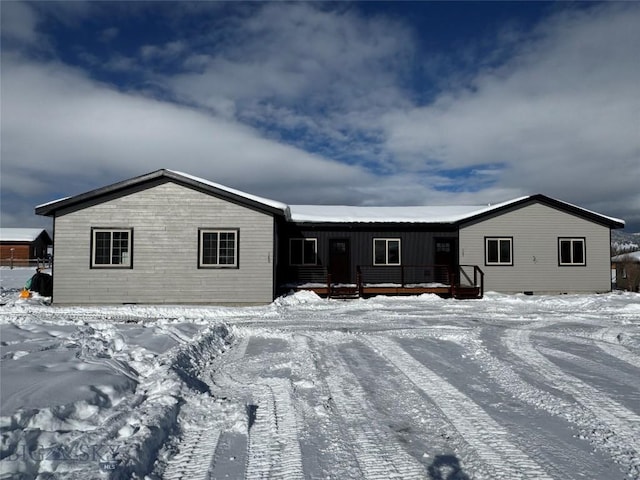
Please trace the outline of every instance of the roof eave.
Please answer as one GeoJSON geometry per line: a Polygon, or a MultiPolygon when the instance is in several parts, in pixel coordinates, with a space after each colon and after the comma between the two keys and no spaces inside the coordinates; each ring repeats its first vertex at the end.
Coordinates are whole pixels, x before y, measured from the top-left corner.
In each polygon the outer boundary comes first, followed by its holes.
{"type": "Polygon", "coordinates": [[[162,169],[150,173],[135,177],[103,187],[57,201],[42,205],[35,208],[36,215],[50,216],[54,216],[56,212],[66,208],[72,207],[95,199],[106,195],[116,193],[125,189],[151,181],[160,178],[165,175],[166,171],[162,169]]]}
{"type": "Polygon", "coordinates": [[[183,176],[170,170],[161,169],[156,171],[126,180],[117,183],[68,198],[42,205],[35,208],[35,214],[45,216],[53,216],[61,210],[74,207],[107,195],[113,194],[157,180],[165,178],[175,182],[195,189],[253,209],[279,216],[284,216],[285,212],[275,207],[211,186],[183,176]]]}
{"type": "Polygon", "coordinates": [[[294,226],[301,227],[341,228],[345,229],[350,228],[358,228],[379,227],[383,228],[398,227],[407,227],[411,226],[435,228],[437,227],[445,229],[456,227],[456,222],[427,222],[405,221],[297,221],[289,220],[288,223],[294,226]]]}
{"type": "Polygon", "coordinates": [[[463,226],[469,223],[478,221],[483,218],[495,215],[510,209],[518,208],[526,204],[538,202],[569,213],[613,229],[624,228],[625,224],[624,221],[605,216],[552,198],[542,194],[535,194],[500,206],[480,213],[456,222],[457,226],[463,226]]]}

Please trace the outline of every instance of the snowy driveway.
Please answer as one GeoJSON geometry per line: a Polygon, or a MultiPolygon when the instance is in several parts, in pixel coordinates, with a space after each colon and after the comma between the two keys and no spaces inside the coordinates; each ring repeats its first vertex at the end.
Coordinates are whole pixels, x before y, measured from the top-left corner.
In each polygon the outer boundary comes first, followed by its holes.
{"type": "Polygon", "coordinates": [[[616,294],[593,296],[537,297],[489,295],[482,301],[442,300],[433,296],[326,302],[310,294],[297,294],[265,307],[239,308],[120,307],[89,309],[8,305],[2,309],[2,479],[22,471],[26,479],[52,472],[47,478],[155,478],[408,479],[631,479],[640,477],[640,301],[637,294],[616,294]],[[65,395],[37,376],[44,363],[68,383],[65,395]],[[49,407],[24,377],[31,370],[38,388],[48,392],[49,407]],[[80,373],[74,381],[69,378],[70,369],[80,373]],[[30,404],[20,409],[15,398],[30,404]],[[96,381],[85,377],[89,369],[96,381]]]}

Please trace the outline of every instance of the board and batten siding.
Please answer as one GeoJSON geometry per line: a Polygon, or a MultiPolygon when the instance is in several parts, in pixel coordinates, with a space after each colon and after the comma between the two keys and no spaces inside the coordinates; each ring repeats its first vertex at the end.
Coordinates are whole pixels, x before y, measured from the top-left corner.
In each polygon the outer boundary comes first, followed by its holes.
{"type": "Polygon", "coordinates": [[[459,239],[459,256],[461,264],[478,264],[485,273],[485,290],[509,293],[526,292],[539,293],[606,292],[611,290],[609,253],[610,249],[610,228],[539,203],[534,203],[460,228],[459,239]],[[513,237],[513,266],[489,266],[485,264],[485,237],[513,237]],[[586,266],[559,266],[558,240],[560,238],[585,238],[586,266]]]}
{"type": "MultiPolygon", "coordinates": [[[[446,238],[457,239],[457,231],[434,230],[420,225],[412,225],[401,227],[388,227],[360,225],[339,225],[332,227],[316,227],[304,225],[295,225],[283,230],[283,241],[280,246],[280,257],[283,266],[280,270],[280,283],[295,283],[301,279],[295,277],[295,270],[288,269],[290,257],[290,238],[315,238],[317,242],[317,254],[318,266],[328,267],[330,262],[330,240],[346,239],[350,242],[350,282],[356,282],[356,270],[358,266],[373,266],[373,239],[401,239],[401,264],[406,266],[431,265],[435,264],[435,238],[446,238]]],[[[399,270],[381,266],[381,271],[386,269],[393,272],[386,281],[398,281],[399,270]]]]}
{"type": "Polygon", "coordinates": [[[187,304],[254,304],[267,303],[273,300],[274,217],[270,215],[170,182],[169,182],[57,217],[55,218],[54,304],[178,303],[187,304]],[[90,268],[91,228],[133,228],[132,269],[90,268]],[[198,230],[203,229],[238,229],[238,268],[198,268],[198,230]]]}

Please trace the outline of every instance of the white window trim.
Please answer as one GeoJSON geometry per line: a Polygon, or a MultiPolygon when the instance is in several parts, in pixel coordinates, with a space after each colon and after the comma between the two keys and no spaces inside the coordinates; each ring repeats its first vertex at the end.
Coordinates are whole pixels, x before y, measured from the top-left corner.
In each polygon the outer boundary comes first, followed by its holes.
{"type": "Polygon", "coordinates": [[[301,237],[299,238],[293,238],[289,239],[289,265],[294,266],[314,266],[318,264],[317,238],[305,238],[301,237]],[[304,258],[304,248],[306,242],[312,242],[314,245],[314,253],[315,261],[312,263],[305,263],[304,258]],[[294,241],[298,241],[302,242],[302,259],[301,257],[302,263],[298,263],[293,261],[292,254],[293,250],[292,248],[292,244],[294,241]]]}
{"type": "Polygon", "coordinates": [[[398,266],[402,264],[401,239],[399,238],[373,238],[373,266],[398,266]],[[385,242],[385,263],[376,263],[376,242],[385,242]],[[389,242],[398,242],[398,263],[389,263],[389,242]]]}
{"type": "Polygon", "coordinates": [[[133,250],[133,228],[119,228],[95,227],[91,229],[91,268],[98,269],[131,269],[133,264],[132,262],[133,250]],[[97,233],[109,233],[111,238],[110,243],[110,247],[111,249],[109,257],[110,262],[112,261],[113,255],[113,233],[128,233],[126,258],[124,255],[122,256],[126,259],[126,263],[114,264],[115,263],[96,263],[97,243],[97,233]]]}
{"type": "Polygon", "coordinates": [[[558,262],[559,266],[586,266],[586,239],[583,237],[558,237],[558,262]],[[582,248],[583,262],[574,262],[573,259],[574,251],[573,247],[574,243],[582,243],[582,248]],[[562,242],[570,242],[570,250],[571,262],[562,262],[562,242]]]}
{"type": "Polygon", "coordinates": [[[485,266],[514,266],[513,243],[513,237],[485,237],[485,266]],[[489,241],[498,241],[498,262],[493,262],[489,261],[489,241]],[[510,259],[508,262],[504,261],[501,261],[501,256],[500,243],[503,241],[509,241],[510,250],[510,259]]]}
{"type": "Polygon", "coordinates": [[[216,229],[204,228],[199,230],[199,237],[198,268],[238,268],[238,245],[239,229],[216,229]],[[234,262],[229,264],[223,264],[219,263],[220,257],[220,246],[219,235],[222,233],[232,233],[234,236],[234,262]],[[217,250],[218,249],[216,257],[218,259],[218,263],[204,263],[204,235],[214,233],[218,234],[217,250]]]}

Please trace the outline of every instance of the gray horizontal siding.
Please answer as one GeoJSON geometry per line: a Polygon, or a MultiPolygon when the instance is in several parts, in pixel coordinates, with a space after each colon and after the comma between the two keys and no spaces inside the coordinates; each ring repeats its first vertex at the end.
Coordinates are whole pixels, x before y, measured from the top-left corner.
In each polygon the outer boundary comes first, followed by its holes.
{"type": "Polygon", "coordinates": [[[273,217],[172,183],[166,183],[131,195],[119,198],[56,218],[55,235],[54,303],[97,304],[104,303],[264,303],[273,300],[273,217]],[[92,227],[133,228],[133,269],[90,269],[90,239],[92,227]],[[239,265],[237,269],[198,269],[198,232],[200,228],[227,229],[239,229],[238,255],[239,265]]]}
{"type": "Polygon", "coordinates": [[[510,293],[530,291],[536,293],[598,292],[609,291],[611,287],[609,254],[610,232],[608,228],[556,209],[537,203],[474,224],[460,229],[459,252],[460,262],[464,264],[477,264],[485,271],[485,290],[510,293]],[[513,266],[485,266],[485,240],[486,236],[505,237],[513,237],[513,266]],[[586,266],[558,266],[558,237],[584,237],[586,248],[586,266]]]}

